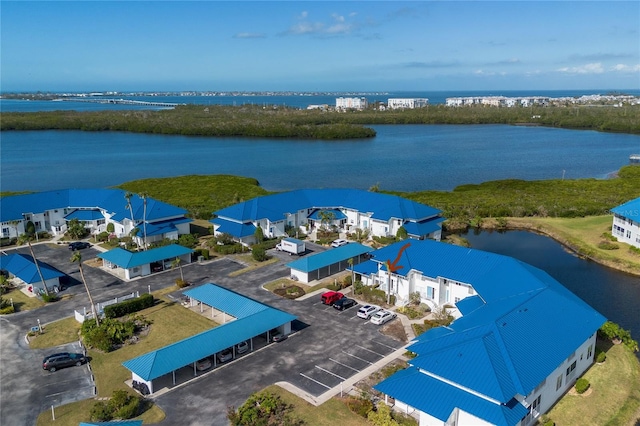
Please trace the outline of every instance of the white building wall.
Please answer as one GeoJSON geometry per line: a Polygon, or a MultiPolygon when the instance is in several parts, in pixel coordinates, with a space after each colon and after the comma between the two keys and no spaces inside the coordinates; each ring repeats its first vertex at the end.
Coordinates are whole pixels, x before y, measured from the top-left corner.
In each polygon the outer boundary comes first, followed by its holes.
{"type": "Polygon", "coordinates": [[[419,416],[419,426],[445,426],[445,422],[438,419],[428,414],[421,411],[419,411],[420,415],[419,416]]]}
{"type": "Polygon", "coordinates": [[[456,419],[455,422],[447,422],[448,425],[455,426],[491,426],[492,424],[481,419],[467,412],[461,410],[457,408],[452,415],[456,419]]]}
{"type": "Polygon", "coordinates": [[[620,242],[628,244],[635,247],[640,248],[640,223],[631,220],[617,214],[614,215],[611,232],[614,237],[620,242]]]}
{"type": "Polygon", "coordinates": [[[527,406],[531,406],[540,397],[539,402],[535,411],[519,424],[522,426],[527,426],[534,424],[534,420],[541,414],[546,413],[555,403],[560,398],[572,387],[577,379],[582,376],[593,363],[594,359],[596,338],[596,332],[593,335],[577,348],[575,352],[560,365],[530,394],[525,398],[524,403],[527,406]]]}

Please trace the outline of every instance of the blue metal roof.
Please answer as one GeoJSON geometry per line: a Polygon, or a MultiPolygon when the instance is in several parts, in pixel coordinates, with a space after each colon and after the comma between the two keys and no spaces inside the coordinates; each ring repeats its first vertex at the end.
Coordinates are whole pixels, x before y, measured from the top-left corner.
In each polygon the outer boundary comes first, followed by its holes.
{"type": "Polygon", "coordinates": [[[81,422],[78,426],[142,426],[144,420],[115,420],[117,421],[99,422],[81,422]]]}
{"type": "Polygon", "coordinates": [[[93,221],[101,219],[104,219],[104,216],[100,210],[94,209],[89,210],[76,210],[64,217],[67,220],[77,219],[80,221],[93,221]]]}
{"type": "Polygon", "coordinates": [[[407,232],[409,236],[416,237],[421,237],[426,236],[441,229],[441,224],[445,219],[441,217],[435,217],[423,221],[417,222],[407,222],[403,224],[403,226],[407,232]]]}
{"type": "MultiPolygon", "coordinates": [[[[409,241],[410,245],[404,249],[397,263],[404,267],[398,272],[405,275],[411,270],[422,271],[424,275],[458,281],[471,285],[478,294],[462,300],[456,304],[463,316],[449,326],[432,329],[421,335],[407,349],[419,355],[410,362],[413,367],[419,368],[458,386],[488,397],[507,405],[516,394],[528,395],[580,346],[592,336],[605,322],[605,318],[542,270],[508,257],[427,240],[409,241]],[[532,329],[545,330],[545,333],[530,333],[532,329]]],[[[442,409],[432,405],[427,396],[432,390],[423,390],[415,396],[408,390],[418,382],[423,383],[425,379],[407,376],[405,389],[401,385],[404,375],[393,376],[392,387],[376,388],[417,408],[422,404],[430,415],[446,420],[452,408],[458,406],[476,416],[496,424],[515,424],[522,418],[517,416],[513,422],[480,405],[470,405],[465,409],[459,404],[465,399],[447,392],[445,383],[429,377],[428,384],[436,389],[442,388],[438,397],[442,409]]],[[[370,253],[383,269],[387,259],[394,261],[405,241],[370,253]]]]}
{"type": "Polygon", "coordinates": [[[331,265],[341,262],[345,262],[350,258],[358,256],[372,251],[372,248],[358,243],[350,243],[343,246],[335,248],[319,253],[302,258],[286,264],[287,267],[304,272],[310,272],[331,265]]]}
{"type": "Polygon", "coordinates": [[[286,213],[296,213],[302,210],[311,209],[349,209],[371,213],[375,219],[388,220],[394,218],[410,219],[417,222],[439,215],[440,211],[432,207],[392,195],[353,189],[305,189],[254,198],[215,212],[216,216],[245,223],[262,219],[268,219],[275,222],[284,220],[286,213]]]}
{"type": "MultiPolygon", "coordinates": [[[[146,235],[149,236],[162,235],[171,232],[177,231],[176,225],[193,222],[188,218],[178,218],[174,219],[152,223],[146,223],[146,235]]],[[[143,224],[139,224],[138,227],[140,231],[138,232],[138,236],[142,236],[143,232],[142,233],[143,224]]]]}
{"type": "Polygon", "coordinates": [[[276,309],[234,292],[210,283],[197,288],[189,290],[185,293],[194,297],[199,296],[212,302],[212,306],[218,308],[218,301],[222,301],[223,310],[228,309],[237,319],[167,346],[124,362],[124,366],[144,380],[152,380],[195,362],[200,359],[214,354],[245,340],[252,338],[296,319],[293,315],[276,309]]]}
{"type": "Polygon", "coordinates": [[[421,372],[416,367],[410,367],[404,370],[400,371],[378,384],[374,388],[401,401],[442,421],[446,422],[453,411],[457,408],[493,424],[501,426],[512,426],[516,424],[528,413],[528,409],[514,399],[499,404],[471,393],[421,372]]]}
{"type": "Polygon", "coordinates": [[[640,197],[611,209],[611,213],[612,212],[623,217],[631,220],[637,223],[640,223],[640,197]]]}
{"type": "Polygon", "coordinates": [[[132,252],[118,247],[107,252],[98,254],[97,257],[117,265],[125,269],[128,269],[158,261],[175,258],[186,254],[193,253],[194,250],[175,244],[156,248],[145,251],[137,252],[132,252]]]}
{"type": "MultiPolygon", "coordinates": [[[[115,189],[68,189],[2,197],[1,201],[2,205],[0,212],[0,221],[5,222],[13,220],[22,220],[25,213],[39,213],[48,210],[70,208],[89,208],[102,209],[113,215],[113,219],[120,221],[125,218],[131,218],[131,213],[128,209],[125,197],[126,191],[115,189]]],[[[175,217],[183,217],[188,211],[162,202],[147,197],[146,217],[144,213],[144,202],[138,195],[134,195],[130,198],[135,221],[142,221],[144,216],[148,222],[175,217]]]]}
{"type": "Polygon", "coordinates": [[[356,265],[352,268],[347,268],[357,273],[364,275],[369,275],[378,271],[378,267],[379,263],[371,261],[372,260],[367,260],[356,265]]]}
{"type": "Polygon", "coordinates": [[[193,299],[201,301],[210,306],[214,306],[219,310],[227,313],[237,318],[243,318],[271,308],[269,306],[243,296],[230,290],[208,283],[183,292],[187,296],[193,299]]]}
{"type": "Polygon", "coordinates": [[[218,232],[225,233],[232,235],[232,236],[241,238],[244,237],[254,235],[257,228],[251,223],[241,223],[234,221],[218,217],[209,221],[215,225],[219,225],[218,232]]]}
{"type": "MultiPolygon", "coordinates": [[[[26,283],[31,284],[42,281],[39,275],[34,261],[31,256],[19,253],[14,253],[6,256],[0,256],[0,269],[6,270],[26,283]]],[[[58,278],[66,275],[49,265],[39,260],[37,260],[40,270],[45,281],[51,279],[58,278]]]]}

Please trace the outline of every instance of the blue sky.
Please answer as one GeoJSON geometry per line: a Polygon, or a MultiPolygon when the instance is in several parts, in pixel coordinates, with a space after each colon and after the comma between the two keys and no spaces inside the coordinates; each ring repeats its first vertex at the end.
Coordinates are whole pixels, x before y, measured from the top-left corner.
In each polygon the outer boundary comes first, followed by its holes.
{"type": "Polygon", "coordinates": [[[350,1],[242,1],[154,2],[133,1],[41,2],[1,0],[1,91],[205,90],[373,91],[603,89],[640,89],[640,2],[634,1],[350,1]]]}

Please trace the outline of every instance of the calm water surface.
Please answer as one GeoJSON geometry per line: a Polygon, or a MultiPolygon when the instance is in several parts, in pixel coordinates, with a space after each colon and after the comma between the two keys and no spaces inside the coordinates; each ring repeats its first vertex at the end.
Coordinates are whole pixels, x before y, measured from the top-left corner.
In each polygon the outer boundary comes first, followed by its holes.
{"type": "Polygon", "coordinates": [[[138,134],[117,132],[48,131],[1,132],[0,189],[4,191],[32,190],[37,191],[74,187],[83,188],[114,186],[135,179],[193,174],[227,174],[254,177],[267,189],[277,191],[313,187],[350,187],[366,189],[377,183],[381,189],[403,191],[450,190],[459,185],[508,178],[529,179],[605,177],[627,163],[630,153],[640,152],[640,136],[560,129],[498,125],[391,125],[374,127],[378,136],[371,139],[328,141],[226,137],[222,138],[138,134]]]}
{"type": "Polygon", "coordinates": [[[640,342],[640,278],[604,267],[594,262],[581,259],[566,250],[558,243],[547,237],[524,231],[490,232],[483,231],[479,233],[470,232],[465,236],[474,248],[513,257],[544,270],[566,287],[610,320],[631,331],[632,337],[640,342]]]}

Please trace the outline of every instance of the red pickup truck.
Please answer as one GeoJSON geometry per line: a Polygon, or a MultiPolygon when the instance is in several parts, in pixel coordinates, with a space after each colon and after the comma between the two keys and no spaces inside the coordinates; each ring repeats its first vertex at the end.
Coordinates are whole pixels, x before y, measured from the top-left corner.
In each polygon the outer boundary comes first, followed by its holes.
{"type": "Polygon", "coordinates": [[[321,300],[323,304],[327,305],[331,305],[338,300],[344,297],[343,293],[333,291],[329,291],[324,293],[321,295],[321,300]]]}

